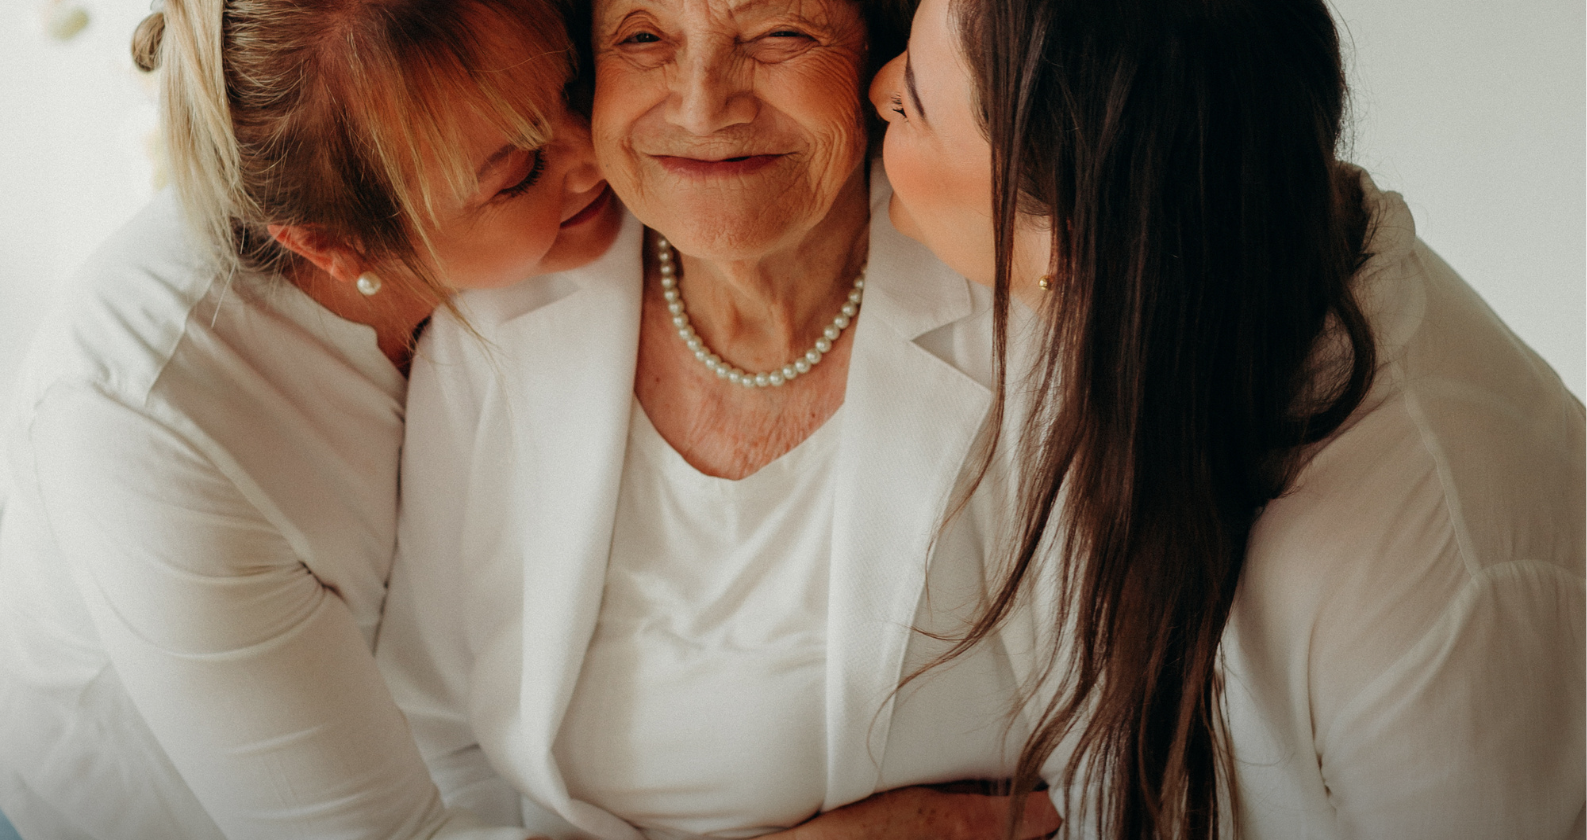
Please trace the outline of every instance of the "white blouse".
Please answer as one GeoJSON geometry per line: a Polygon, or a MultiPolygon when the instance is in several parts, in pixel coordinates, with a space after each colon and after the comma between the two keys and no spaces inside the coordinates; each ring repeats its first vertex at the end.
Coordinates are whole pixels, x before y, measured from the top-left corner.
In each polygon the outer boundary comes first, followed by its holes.
{"type": "Polygon", "coordinates": [[[4,440],[10,475],[0,536],[0,807],[25,836],[43,838],[387,838],[448,835],[474,824],[447,813],[371,657],[393,545],[405,381],[378,349],[372,329],[339,319],[280,278],[216,274],[191,246],[175,198],[163,193],[97,253],[34,340],[4,440]]]}
{"type": "Polygon", "coordinates": [[[571,794],[623,817],[655,838],[699,836],[747,837],[799,823],[819,810],[825,790],[824,746],[826,626],[836,452],[842,409],[797,447],[741,481],[706,476],[690,465],[657,432],[635,399],[610,557],[598,621],[555,750],[571,794]]]}
{"type": "Polygon", "coordinates": [[[1398,195],[1380,192],[1363,176],[1374,231],[1370,260],[1353,281],[1377,340],[1380,370],[1368,398],[1335,434],[1321,444],[1286,494],[1270,502],[1256,522],[1221,648],[1241,837],[1257,840],[1470,840],[1583,838],[1587,765],[1584,628],[1587,624],[1583,408],[1546,364],[1520,342],[1453,270],[1416,237],[1411,215],[1398,195]]]}

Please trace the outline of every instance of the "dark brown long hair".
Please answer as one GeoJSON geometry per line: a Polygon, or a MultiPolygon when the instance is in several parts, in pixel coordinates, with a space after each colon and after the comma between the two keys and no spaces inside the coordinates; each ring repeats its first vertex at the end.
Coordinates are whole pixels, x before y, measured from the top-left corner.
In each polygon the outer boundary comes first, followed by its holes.
{"type": "Polygon", "coordinates": [[[996,254],[996,331],[1001,370],[1006,370],[1012,230],[1036,218],[1054,232],[1053,274],[1040,348],[1026,391],[1034,396],[1017,442],[1021,472],[1014,548],[1002,586],[958,651],[991,634],[1038,586],[1058,588],[1036,730],[1021,754],[1017,789],[1029,790],[1060,743],[1074,750],[1062,770],[1063,797],[1090,807],[1108,837],[1211,838],[1229,821],[1219,787],[1232,796],[1217,657],[1255,518],[1289,484],[1308,445],[1336,430],[1369,390],[1375,368],[1374,341],[1348,282],[1364,260],[1365,222],[1358,177],[1336,159],[1347,97],[1338,36],[1323,0],[958,0],[954,16],[973,75],[992,155],[996,254]],[[1325,333],[1338,336],[1345,353],[1314,354],[1325,333]]]}

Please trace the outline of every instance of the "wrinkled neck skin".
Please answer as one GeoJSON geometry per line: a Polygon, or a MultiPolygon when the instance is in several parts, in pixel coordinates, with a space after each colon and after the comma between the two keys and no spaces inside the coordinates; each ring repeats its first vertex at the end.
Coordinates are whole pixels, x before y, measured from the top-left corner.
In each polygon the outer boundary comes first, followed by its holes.
{"type": "Polygon", "coordinates": [[[733,362],[749,369],[780,367],[788,359],[807,350],[837,314],[864,264],[868,250],[869,192],[864,165],[855,170],[822,220],[806,231],[797,232],[764,253],[748,255],[701,255],[681,253],[680,289],[692,324],[711,347],[732,348],[733,362]]]}

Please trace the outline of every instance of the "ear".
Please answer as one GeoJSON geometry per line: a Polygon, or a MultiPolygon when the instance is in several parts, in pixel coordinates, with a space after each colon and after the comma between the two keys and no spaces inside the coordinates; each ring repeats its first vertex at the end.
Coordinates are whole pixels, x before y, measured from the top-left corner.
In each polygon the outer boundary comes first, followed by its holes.
{"type": "Polygon", "coordinates": [[[355,251],[340,241],[310,226],[270,224],[267,228],[268,232],[278,243],[309,261],[313,265],[343,283],[353,283],[366,269],[363,261],[355,251]]]}

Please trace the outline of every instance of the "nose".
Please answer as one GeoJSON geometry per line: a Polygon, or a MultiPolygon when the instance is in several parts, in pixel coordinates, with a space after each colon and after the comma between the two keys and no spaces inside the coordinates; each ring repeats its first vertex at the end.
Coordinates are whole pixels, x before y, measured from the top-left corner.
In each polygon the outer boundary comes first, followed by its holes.
{"type": "Polygon", "coordinates": [[[680,51],[673,69],[672,88],[666,111],[669,121],[694,135],[705,136],[735,125],[746,124],[754,121],[758,110],[751,79],[750,59],[737,54],[736,45],[707,43],[685,47],[680,51]]]}
{"type": "Polygon", "coordinates": [[[589,124],[581,117],[568,113],[555,129],[557,138],[564,149],[563,153],[567,162],[563,184],[565,193],[571,195],[584,195],[604,181],[604,174],[596,159],[589,124]]]}
{"type": "Polygon", "coordinates": [[[892,98],[901,90],[900,86],[904,55],[900,54],[883,66],[876,74],[869,89],[869,98],[879,117],[885,121],[897,116],[893,111],[892,98]]]}

